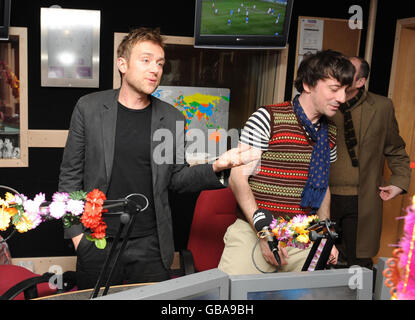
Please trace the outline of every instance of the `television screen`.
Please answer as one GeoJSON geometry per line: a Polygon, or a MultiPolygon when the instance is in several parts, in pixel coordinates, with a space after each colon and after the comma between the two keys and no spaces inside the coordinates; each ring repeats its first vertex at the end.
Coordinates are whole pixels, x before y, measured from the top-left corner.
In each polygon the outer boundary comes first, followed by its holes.
{"type": "Polygon", "coordinates": [[[0,40],[8,40],[9,36],[10,16],[10,4],[11,0],[0,0],[0,40]]]}
{"type": "Polygon", "coordinates": [[[290,24],[293,2],[293,0],[196,0],[195,25],[195,47],[242,48],[282,48],[286,46],[290,24]]]}

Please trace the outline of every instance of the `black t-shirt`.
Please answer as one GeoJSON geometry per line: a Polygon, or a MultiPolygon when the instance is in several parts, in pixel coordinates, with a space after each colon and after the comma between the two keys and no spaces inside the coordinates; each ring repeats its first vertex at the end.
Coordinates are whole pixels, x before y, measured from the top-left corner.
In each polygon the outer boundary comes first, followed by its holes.
{"type": "MultiPolygon", "coordinates": [[[[130,109],[118,103],[115,141],[114,158],[110,184],[107,193],[107,199],[112,200],[122,199],[131,194],[137,193],[142,194],[148,199],[149,205],[147,209],[139,213],[136,219],[135,224],[130,237],[137,237],[147,235],[153,233],[156,227],[152,182],[151,157],[151,122],[152,106],[151,104],[142,110],[138,110],[130,109]]],[[[114,237],[117,233],[120,222],[119,216],[113,217],[105,217],[104,220],[107,224],[107,236],[114,237]]],[[[133,197],[144,207],[145,203],[144,199],[138,196],[133,197]]]]}

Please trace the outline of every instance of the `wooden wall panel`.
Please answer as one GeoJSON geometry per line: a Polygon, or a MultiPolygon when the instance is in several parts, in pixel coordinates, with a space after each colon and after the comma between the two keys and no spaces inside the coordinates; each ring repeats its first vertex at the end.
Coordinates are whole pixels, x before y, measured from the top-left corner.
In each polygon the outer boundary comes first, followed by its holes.
{"type": "MultiPolygon", "coordinates": [[[[415,161],[415,114],[414,110],[415,106],[415,92],[414,88],[415,78],[415,18],[398,20],[396,31],[394,54],[390,81],[389,96],[393,101],[401,136],[406,141],[406,150],[411,160],[415,161]]],[[[406,207],[411,204],[411,199],[415,192],[415,173],[412,171],[411,184],[407,194],[399,196],[392,200],[384,203],[383,210],[383,227],[381,241],[381,247],[377,257],[390,257],[396,245],[402,236],[403,220],[395,219],[405,215],[406,207]]],[[[386,164],[385,169],[384,177],[387,182],[391,174],[386,164]]]]}
{"type": "MultiPolygon", "coordinates": [[[[298,67],[299,67],[299,56],[301,25],[302,19],[310,19],[323,20],[324,24],[322,50],[327,50],[329,49],[341,52],[347,56],[358,56],[360,47],[361,35],[361,29],[350,29],[348,20],[346,19],[325,18],[319,17],[311,17],[299,16],[298,21],[297,40],[294,73],[294,79],[296,79],[298,67]]],[[[294,97],[295,91],[294,86],[292,92],[292,97],[294,97]]]]}

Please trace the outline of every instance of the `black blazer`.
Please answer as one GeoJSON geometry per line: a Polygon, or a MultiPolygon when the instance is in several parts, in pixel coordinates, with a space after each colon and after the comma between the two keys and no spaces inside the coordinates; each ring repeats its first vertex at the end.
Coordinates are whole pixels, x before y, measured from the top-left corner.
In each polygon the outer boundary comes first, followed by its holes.
{"type": "MultiPolygon", "coordinates": [[[[198,165],[190,167],[185,160],[185,152],[184,131],[185,119],[181,112],[170,105],[156,98],[151,95],[152,109],[151,132],[152,141],[151,148],[153,193],[161,255],[165,267],[169,269],[173,260],[174,247],[171,212],[168,199],[168,189],[178,192],[196,192],[206,189],[215,189],[225,187],[220,182],[210,164],[198,165]],[[166,152],[160,152],[162,148],[166,152]]],[[[72,115],[68,137],[60,170],[59,183],[59,191],[66,192],[81,190],[88,192],[96,188],[105,193],[107,192],[113,164],[118,96],[120,90],[106,90],[81,97],[75,107],[72,115]]],[[[78,235],[84,231],[81,225],[75,225],[70,228],[66,229],[64,233],[65,238],[71,238],[78,235]]]]}

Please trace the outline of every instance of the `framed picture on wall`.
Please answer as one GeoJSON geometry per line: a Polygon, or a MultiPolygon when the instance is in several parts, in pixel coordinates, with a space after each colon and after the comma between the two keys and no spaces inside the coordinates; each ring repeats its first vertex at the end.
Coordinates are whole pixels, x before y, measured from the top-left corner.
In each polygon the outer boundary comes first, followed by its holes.
{"type": "Polygon", "coordinates": [[[23,28],[11,27],[9,31],[9,39],[6,41],[0,41],[0,71],[1,75],[0,80],[0,167],[28,167],[28,98],[27,94],[28,90],[27,61],[27,29],[23,28]]]}
{"type": "Polygon", "coordinates": [[[41,8],[41,85],[45,87],[99,87],[99,68],[100,24],[100,10],[87,10],[52,8],[41,8]]]}

